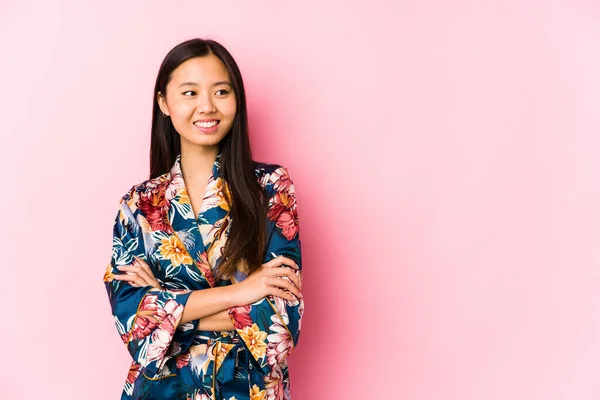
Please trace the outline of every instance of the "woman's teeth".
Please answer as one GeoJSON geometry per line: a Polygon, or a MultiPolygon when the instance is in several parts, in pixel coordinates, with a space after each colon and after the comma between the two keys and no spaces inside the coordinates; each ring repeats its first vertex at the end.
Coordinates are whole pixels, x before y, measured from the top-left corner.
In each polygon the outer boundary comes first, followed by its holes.
{"type": "Polygon", "coordinates": [[[199,126],[205,128],[209,128],[215,126],[219,121],[202,122],[198,121],[193,123],[195,124],[193,125],[199,126]]]}

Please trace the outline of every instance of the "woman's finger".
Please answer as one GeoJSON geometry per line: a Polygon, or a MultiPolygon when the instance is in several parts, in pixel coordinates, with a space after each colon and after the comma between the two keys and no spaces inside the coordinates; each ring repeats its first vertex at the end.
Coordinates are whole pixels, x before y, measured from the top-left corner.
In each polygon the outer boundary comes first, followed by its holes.
{"type": "Polygon", "coordinates": [[[270,286],[272,286],[280,288],[285,289],[289,292],[300,298],[302,296],[298,288],[289,281],[281,279],[275,278],[267,278],[266,283],[270,286]]]}
{"type": "Polygon", "coordinates": [[[299,275],[300,271],[298,269],[297,271],[291,270],[290,273],[289,277],[290,276],[292,281],[299,290],[302,290],[302,287],[301,280],[299,275]]]}
{"type": "Polygon", "coordinates": [[[125,274],[116,274],[114,275],[114,279],[124,281],[131,281],[137,277],[137,275],[128,273],[123,273],[125,274]]]}
{"type": "Polygon", "coordinates": [[[271,287],[269,291],[271,295],[279,297],[287,300],[291,302],[295,302],[297,300],[292,293],[288,292],[276,287],[271,287]]]}
{"type": "Polygon", "coordinates": [[[286,265],[290,267],[295,269],[299,269],[298,265],[292,260],[286,257],[282,256],[279,256],[262,265],[270,268],[275,267],[279,267],[283,265],[286,265]]]}
{"type": "Polygon", "coordinates": [[[150,267],[145,261],[140,258],[136,256],[133,256],[134,260],[135,260],[134,263],[135,264],[137,260],[137,264],[145,270],[148,275],[155,279],[154,275],[150,267]]]}
{"type": "Polygon", "coordinates": [[[149,286],[141,277],[136,274],[132,273],[125,273],[127,274],[114,275],[114,279],[127,282],[131,284],[132,284],[132,286],[136,285],[141,287],[142,286],[149,286]]]}
{"type": "Polygon", "coordinates": [[[142,278],[144,282],[143,286],[151,286],[158,289],[163,290],[164,289],[157,280],[149,269],[149,266],[147,271],[142,265],[138,264],[136,265],[128,265],[121,267],[116,267],[120,270],[128,272],[134,273],[142,278]]]}
{"type": "Polygon", "coordinates": [[[267,270],[269,275],[275,277],[282,277],[280,278],[287,277],[291,281],[292,281],[299,290],[301,286],[299,278],[295,271],[288,267],[281,267],[279,268],[275,268],[267,270]]]}
{"type": "Polygon", "coordinates": [[[141,266],[135,265],[126,265],[128,266],[117,267],[119,270],[134,274],[138,276],[145,282],[144,286],[153,286],[152,281],[148,275],[141,266]]]}
{"type": "Polygon", "coordinates": [[[148,263],[136,256],[133,256],[136,261],[137,259],[137,264],[144,270],[146,274],[145,275],[146,280],[150,279],[149,280],[148,283],[152,286],[160,289],[163,290],[162,286],[160,285],[148,263]]]}

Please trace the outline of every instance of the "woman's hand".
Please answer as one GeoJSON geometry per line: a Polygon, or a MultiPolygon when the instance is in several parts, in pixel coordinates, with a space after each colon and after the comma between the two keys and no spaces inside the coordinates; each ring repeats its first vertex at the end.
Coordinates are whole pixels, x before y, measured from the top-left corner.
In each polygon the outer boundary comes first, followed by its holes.
{"type": "Polygon", "coordinates": [[[301,289],[301,280],[298,265],[292,260],[283,256],[279,256],[263,265],[243,281],[235,285],[236,291],[235,290],[236,302],[240,305],[245,305],[253,303],[260,299],[269,295],[277,296],[290,301],[294,301],[298,298],[302,298],[301,289]]]}
{"type": "Polygon", "coordinates": [[[141,259],[135,256],[134,257],[133,265],[119,266],[115,267],[120,271],[127,272],[123,274],[114,275],[114,279],[128,282],[131,286],[138,287],[152,286],[152,287],[164,290],[164,289],[158,282],[154,276],[148,264],[141,259]]]}

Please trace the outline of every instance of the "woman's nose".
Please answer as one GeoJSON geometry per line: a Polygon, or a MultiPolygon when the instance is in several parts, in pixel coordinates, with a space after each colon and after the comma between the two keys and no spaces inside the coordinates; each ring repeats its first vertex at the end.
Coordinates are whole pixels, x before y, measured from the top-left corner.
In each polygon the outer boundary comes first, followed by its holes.
{"type": "Polygon", "coordinates": [[[202,113],[208,113],[213,112],[215,111],[215,107],[213,102],[212,99],[209,94],[206,94],[198,96],[197,111],[197,112],[202,113]]]}

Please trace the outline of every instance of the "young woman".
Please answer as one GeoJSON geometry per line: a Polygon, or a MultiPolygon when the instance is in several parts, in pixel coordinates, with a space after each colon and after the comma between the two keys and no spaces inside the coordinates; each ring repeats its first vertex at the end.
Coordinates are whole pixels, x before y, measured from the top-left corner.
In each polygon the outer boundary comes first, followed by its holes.
{"type": "Polygon", "coordinates": [[[154,90],[149,179],[134,186],[122,197],[114,225],[112,255],[104,279],[117,329],[133,359],[121,399],[237,399],[290,399],[287,358],[298,342],[304,306],[302,295],[301,256],[294,186],[286,169],[281,166],[253,161],[249,142],[245,94],[241,74],[233,58],[223,46],[212,40],[193,39],[179,44],[168,53],[160,67],[154,90]]]}

